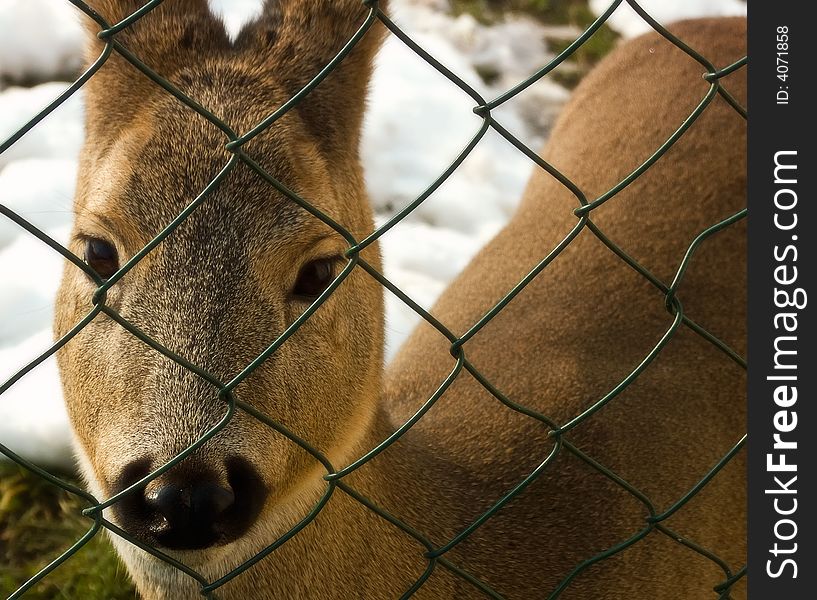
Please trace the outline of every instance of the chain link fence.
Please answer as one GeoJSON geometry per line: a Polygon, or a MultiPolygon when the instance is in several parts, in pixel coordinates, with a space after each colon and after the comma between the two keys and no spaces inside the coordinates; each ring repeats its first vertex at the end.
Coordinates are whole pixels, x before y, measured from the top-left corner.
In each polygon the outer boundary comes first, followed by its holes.
{"type": "Polygon", "coordinates": [[[29,471],[87,502],[82,514],[89,518],[88,532],[8,597],[16,600],[69,559],[104,528],[197,580],[203,597],[216,598],[219,588],[274,552],[313,521],[334,493],[344,492],[421,544],[426,550],[427,569],[402,596],[406,599],[419,590],[437,568],[445,569],[471,584],[476,592],[490,598],[503,597],[490,586],[452,562],[446,554],[510,502],[546,469],[560,452],[571,453],[628,492],[643,505],[649,516],[639,532],[577,565],[547,597],[556,599],[587,567],[616,555],[654,532],[666,536],[717,565],[723,572],[723,581],[713,589],[718,598],[729,598],[731,587],[746,574],[746,566],[735,569],[717,555],[670,529],[664,522],[692,499],[745,446],[745,435],[694,486],[668,508],[660,511],[644,493],[570,443],[566,434],[602,408],[630,385],[652,362],[681,327],[687,327],[728,356],[738,367],[746,369],[746,359],[686,315],[676,294],[693,254],[709,237],[747,217],[746,208],[702,231],[690,244],[671,283],[663,282],[614,243],[589,219],[592,211],[615,196],[659,160],[719,95],[745,120],[747,111],[721,84],[721,79],[746,65],[747,57],[720,69],[665,29],[633,0],[625,1],[661,35],[700,64],[709,87],[699,104],[655,152],[634,171],[601,196],[589,200],[575,184],[494,120],[492,111],[556,69],[596,32],[625,0],[616,0],[585,31],[539,71],[490,102],[418,45],[384,13],[376,0],[363,0],[369,14],[349,42],[301,91],[242,136],[220,118],[150,69],[117,40],[117,34],[154,10],[164,0],[153,0],[117,24],[108,23],[82,0],[67,0],[98,24],[105,49],[89,68],[61,95],[0,145],[2,154],[94,76],[113,53],[118,53],[166,92],[219,128],[225,134],[225,147],[233,154],[218,174],[180,214],[111,277],[104,281],[82,260],[19,215],[0,204],[1,213],[86,273],[96,284],[92,310],[50,348],[0,386],[0,395],[66,344],[100,313],[108,316],[147,345],[215,386],[227,408],[221,420],[175,458],[115,495],[103,501],[44,470],[0,444],[0,452],[29,471]],[[347,264],[335,281],[267,348],[230,381],[222,381],[150,338],[106,304],[106,293],[205,201],[239,162],[249,166],[273,188],[334,229],[348,242],[347,264]],[[482,127],[459,155],[421,195],[367,237],[358,241],[348,230],[287,187],[245,153],[244,145],[295,107],[332,72],[378,20],[413,51],[474,100],[474,113],[483,119],[482,127]],[[364,270],[448,339],[456,366],[416,414],[379,445],[348,466],[338,470],[319,450],[278,422],[241,401],[233,390],[293,335],[355,268],[364,270]],[[456,170],[489,129],[496,131],[533,162],[570,190],[577,200],[575,227],[536,267],[462,336],[456,336],[361,257],[360,252],[387,232],[421,204],[456,170]],[[586,228],[665,296],[666,308],[674,319],[662,338],[622,381],[583,412],[562,425],[506,396],[470,363],[462,347],[570,244],[586,228]],[[103,511],[181,462],[222,430],[238,411],[245,411],[308,452],[325,467],[325,492],[307,515],[270,546],[213,582],[175,559],[133,537],[103,517],[103,511]],[[437,546],[410,525],[388,513],[354,489],[343,479],[401,438],[445,393],[462,369],[467,370],[503,405],[545,425],[556,443],[550,455],[493,506],[443,546],[437,546]]]}

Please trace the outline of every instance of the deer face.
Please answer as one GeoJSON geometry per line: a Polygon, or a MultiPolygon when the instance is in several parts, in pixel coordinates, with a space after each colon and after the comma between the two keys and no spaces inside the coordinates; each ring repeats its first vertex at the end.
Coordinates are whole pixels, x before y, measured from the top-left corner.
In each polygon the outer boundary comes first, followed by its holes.
{"type": "MultiPolygon", "coordinates": [[[[322,492],[324,467],[289,438],[245,411],[244,405],[280,424],[324,453],[338,468],[352,457],[352,446],[369,423],[379,391],[382,365],[382,293],[378,283],[356,268],[309,318],[266,359],[248,367],[301,317],[347,266],[349,241],[281,193],[224,147],[228,139],[220,129],[154,86],[117,57],[108,74],[88,90],[88,132],[75,204],[76,221],[69,247],[104,279],[113,275],[189,205],[230,162],[230,170],[184,221],[108,290],[103,301],[112,313],[97,315],[58,355],[66,401],[84,474],[100,500],[124,490],[219,426],[218,433],[181,463],[112,506],[110,518],[127,531],[164,551],[179,552],[192,562],[211,563],[227,553],[250,556],[291,526],[290,508],[322,492]],[[150,346],[116,322],[115,314],[208,375],[197,374],[150,346]],[[237,382],[231,394],[220,393],[220,385],[237,382]]],[[[357,136],[321,137],[306,107],[287,114],[242,149],[266,171],[362,239],[373,227],[357,155],[357,136]]],[[[272,69],[230,47],[199,66],[178,69],[168,76],[179,88],[240,132],[248,131],[291,96],[290,85],[277,80],[272,69]]],[[[79,268],[67,266],[57,299],[56,336],[63,336],[91,310],[96,285],[79,268]]],[[[325,114],[328,122],[359,119],[358,115],[325,114]]],[[[378,266],[374,247],[361,256],[378,266]]]]}

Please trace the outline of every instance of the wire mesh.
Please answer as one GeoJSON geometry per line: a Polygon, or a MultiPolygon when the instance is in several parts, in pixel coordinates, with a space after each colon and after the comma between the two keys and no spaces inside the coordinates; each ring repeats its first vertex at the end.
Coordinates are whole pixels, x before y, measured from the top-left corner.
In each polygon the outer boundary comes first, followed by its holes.
{"type": "Polygon", "coordinates": [[[569,452],[632,495],[648,512],[642,530],[580,563],[547,596],[556,599],[587,567],[620,553],[656,531],[716,564],[723,573],[723,581],[712,589],[718,598],[729,598],[730,589],[747,573],[745,565],[736,570],[717,555],[669,528],[664,522],[687,503],[745,446],[745,435],[670,508],[660,511],[646,494],[572,444],[566,435],[623,392],[653,361],[682,326],[692,330],[745,370],[746,360],[724,342],[687,316],[676,294],[695,250],[714,234],[747,217],[746,208],[702,231],[690,244],[672,281],[667,285],[607,237],[589,218],[591,212],[615,196],[657,162],[719,95],[745,120],[747,112],[721,84],[721,79],[748,64],[746,57],[719,69],[656,21],[633,0],[616,0],[584,32],[540,70],[490,102],[416,43],[382,11],[377,0],[362,0],[369,14],[339,53],[296,94],[245,134],[239,135],[222,119],[152,70],[117,40],[117,34],[143,18],[165,0],[152,0],[119,23],[109,24],[82,0],[67,0],[98,24],[104,47],[98,58],[68,89],[0,145],[1,155],[91,79],[115,52],[160,87],[221,130],[225,136],[224,147],[233,154],[220,171],[188,206],[112,276],[103,280],[82,260],[18,214],[0,204],[0,213],[84,271],[96,283],[92,310],[46,351],[0,385],[0,395],[66,344],[102,312],[147,345],[216,387],[225,409],[221,419],[180,454],[115,495],[102,500],[44,470],[0,443],[0,452],[29,471],[87,502],[88,532],[21,586],[8,598],[17,599],[69,559],[104,528],[195,579],[203,596],[216,599],[219,588],[274,552],[314,520],[337,490],[348,495],[422,545],[428,567],[401,597],[408,598],[419,590],[437,568],[445,569],[488,598],[503,597],[488,585],[450,560],[446,554],[497,513],[545,471],[560,453],[569,452]],[[139,262],[189,217],[240,162],[250,167],[268,184],[340,234],[348,242],[347,264],[331,285],[269,346],[231,380],[223,381],[157,342],[106,304],[106,294],[139,262]],[[244,151],[245,145],[295,107],[331,73],[377,21],[474,101],[473,112],[484,120],[480,128],[460,154],[424,192],[364,239],[358,240],[348,230],[269,173],[244,151]],[[234,389],[301,327],[354,269],[362,269],[405,303],[448,340],[454,364],[448,377],[411,418],[380,444],[344,468],[337,469],[322,452],[283,425],[237,398],[234,389]],[[577,199],[575,226],[552,251],[463,335],[457,336],[360,256],[361,251],[386,233],[425,201],[464,161],[489,129],[494,130],[569,190],[577,199]],[[463,345],[487,324],[579,235],[585,228],[664,295],[667,311],[673,316],[671,326],[635,368],[610,391],[573,418],[562,424],[512,400],[495,387],[468,359],[463,345]],[[491,113],[557,68],[588,40],[623,2],[629,4],[653,29],[700,64],[709,87],[697,106],[656,151],[623,180],[597,198],[588,199],[581,189],[502,126],[491,113]],[[238,410],[253,416],[307,452],[324,466],[325,491],[308,514],[268,547],[217,580],[210,581],[190,567],[139,540],[103,517],[103,511],[183,461],[227,426],[238,410]],[[550,454],[528,475],[457,535],[439,547],[410,525],[384,510],[343,480],[399,439],[441,398],[464,368],[497,400],[507,407],[545,425],[555,443],[550,454]]]}

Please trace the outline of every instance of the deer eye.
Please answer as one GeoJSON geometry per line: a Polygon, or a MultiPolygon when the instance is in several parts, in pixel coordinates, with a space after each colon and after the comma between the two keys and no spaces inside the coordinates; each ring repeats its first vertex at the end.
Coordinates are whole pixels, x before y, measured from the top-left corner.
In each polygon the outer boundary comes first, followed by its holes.
{"type": "Polygon", "coordinates": [[[335,276],[334,267],[339,258],[334,257],[330,258],[323,258],[310,261],[301,268],[292,291],[293,295],[302,299],[313,300],[329,287],[335,276]]]}
{"type": "Polygon", "coordinates": [[[109,279],[119,268],[118,255],[116,249],[110,242],[97,238],[90,238],[86,240],[84,260],[97,274],[102,279],[109,279]]]}

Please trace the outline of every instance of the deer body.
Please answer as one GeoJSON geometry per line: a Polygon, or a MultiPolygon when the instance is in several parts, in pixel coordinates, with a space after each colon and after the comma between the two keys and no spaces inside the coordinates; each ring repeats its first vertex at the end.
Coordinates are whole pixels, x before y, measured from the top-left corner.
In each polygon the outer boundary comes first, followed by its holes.
{"type": "MultiPolygon", "coordinates": [[[[325,268],[337,275],[348,243],[240,164],[183,224],[109,291],[105,303],[161,343],[226,382],[262,352],[307,306],[325,268]]],[[[617,385],[647,354],[673,322],[661,294],[586,229],[489,324],[462,346],[468,360],[507,397],[564,425],[617,385]]],[[[340,469],[374,448],[419,409],[456,365],[447,339],[427,324],[417,329],[384,374],[382,366],[383,308],[381,285],[357,267],[301,329],[235,390],[237,396],[316,446],[340,469]]],[[[88,134],[76,202],[77,223],[72,250],[100,269],[124,263],[184,208],[230,158],[222,133],[115,57],[88,84],[88,134]]],[[[182,463],[105,513],[112,521],[214,581],[274,542],[315,506],[326,489],[323,466],[280,434],[238,410],[225,429],[182,463]]],[[[467,527],[549,456],[557,442],[543,423],[505,407],[463,369],[446,393],[399,441],[341,480],[440,548],[467,527]]],[[[120,37],[124,46],[240,132],[248,131],[308,82],[339,50],[368,13],[358,1],[269,0],[264,15],[231,45],[201,0],[169,0],[120,37]]],[[[138,341],[102,314],[58,354],[81,467],[95,496],[105,499],[176,456],[224,415],[214,387],[138,341]]],[[[648,496],[659,514],[684,495],[740,437],[745,427],[743,371],[707,342],[682,326],[660,355],[627,390],[564,437],[648,496]]],[[[580,459],[563,450],[520,495],[443,556],[507,598],[545,598],[577,564],[631,537],[647,525],[645,505],[580,459]]],[[[707,92],[700,65],[656,35],[648,35],[619,48],[579,86],[542,155],[594,199],[626,176],[664,141],[707,92]]],[[[694,236],[745,205],[745,123],[718,97],[685,136],[645,174],[591,214],[592,223],[667,284],[694,236]]],[[[218,598],[386,599],[401,596],[429,567],[426,547],[337,488],[314,521],[256,565],[218,589],[218,598]]],[[[299,106],[247,145],[246,154],[361,239],[374,228],[357,154],[363,99],[378,32],[373,28],[336,71],[299,106]]],[[[431,312],[457,336],[467,331],[576,226],[576,198],[544,170],[535,172],[516,216],[454,282],[431,312]]],[[[588,568],[567,587],[563,599],[709,598],[726,575],[715,564],[656,530],[616,556],[588,568]]],[[[739,223],[701,245],[678,292],[686,314],[741,352],[745,351],[745,230],[739,223]]],[[[739,568],[745,560],[744,477],[741,454],[665,524],[739,568]]],[[[181,572],[112,536],[141,594],[147,600],[197,598],[200,586],[181,572]]],[[[745,21],[734,19],[680,23],[673,31],[720,67],[745,54],[745,21]]],[[[88,311],[94,285],[69,265],[60,292],[55,330],[61,336],[88,311]]],[[[415,596],[422,598],[480,598],[477,588],[439,564],[415,596]]],[[[138,2],[97,1],[93,5],[112,24],[138,8],[138,2]]],[[[725,86],[745,103],[745,75],[737,71],[725,86]]],[[[375,244],[360,255],[379,270],[375,244]]],[[[746,595],[739,583],[731,597],[746,595]]]]}

